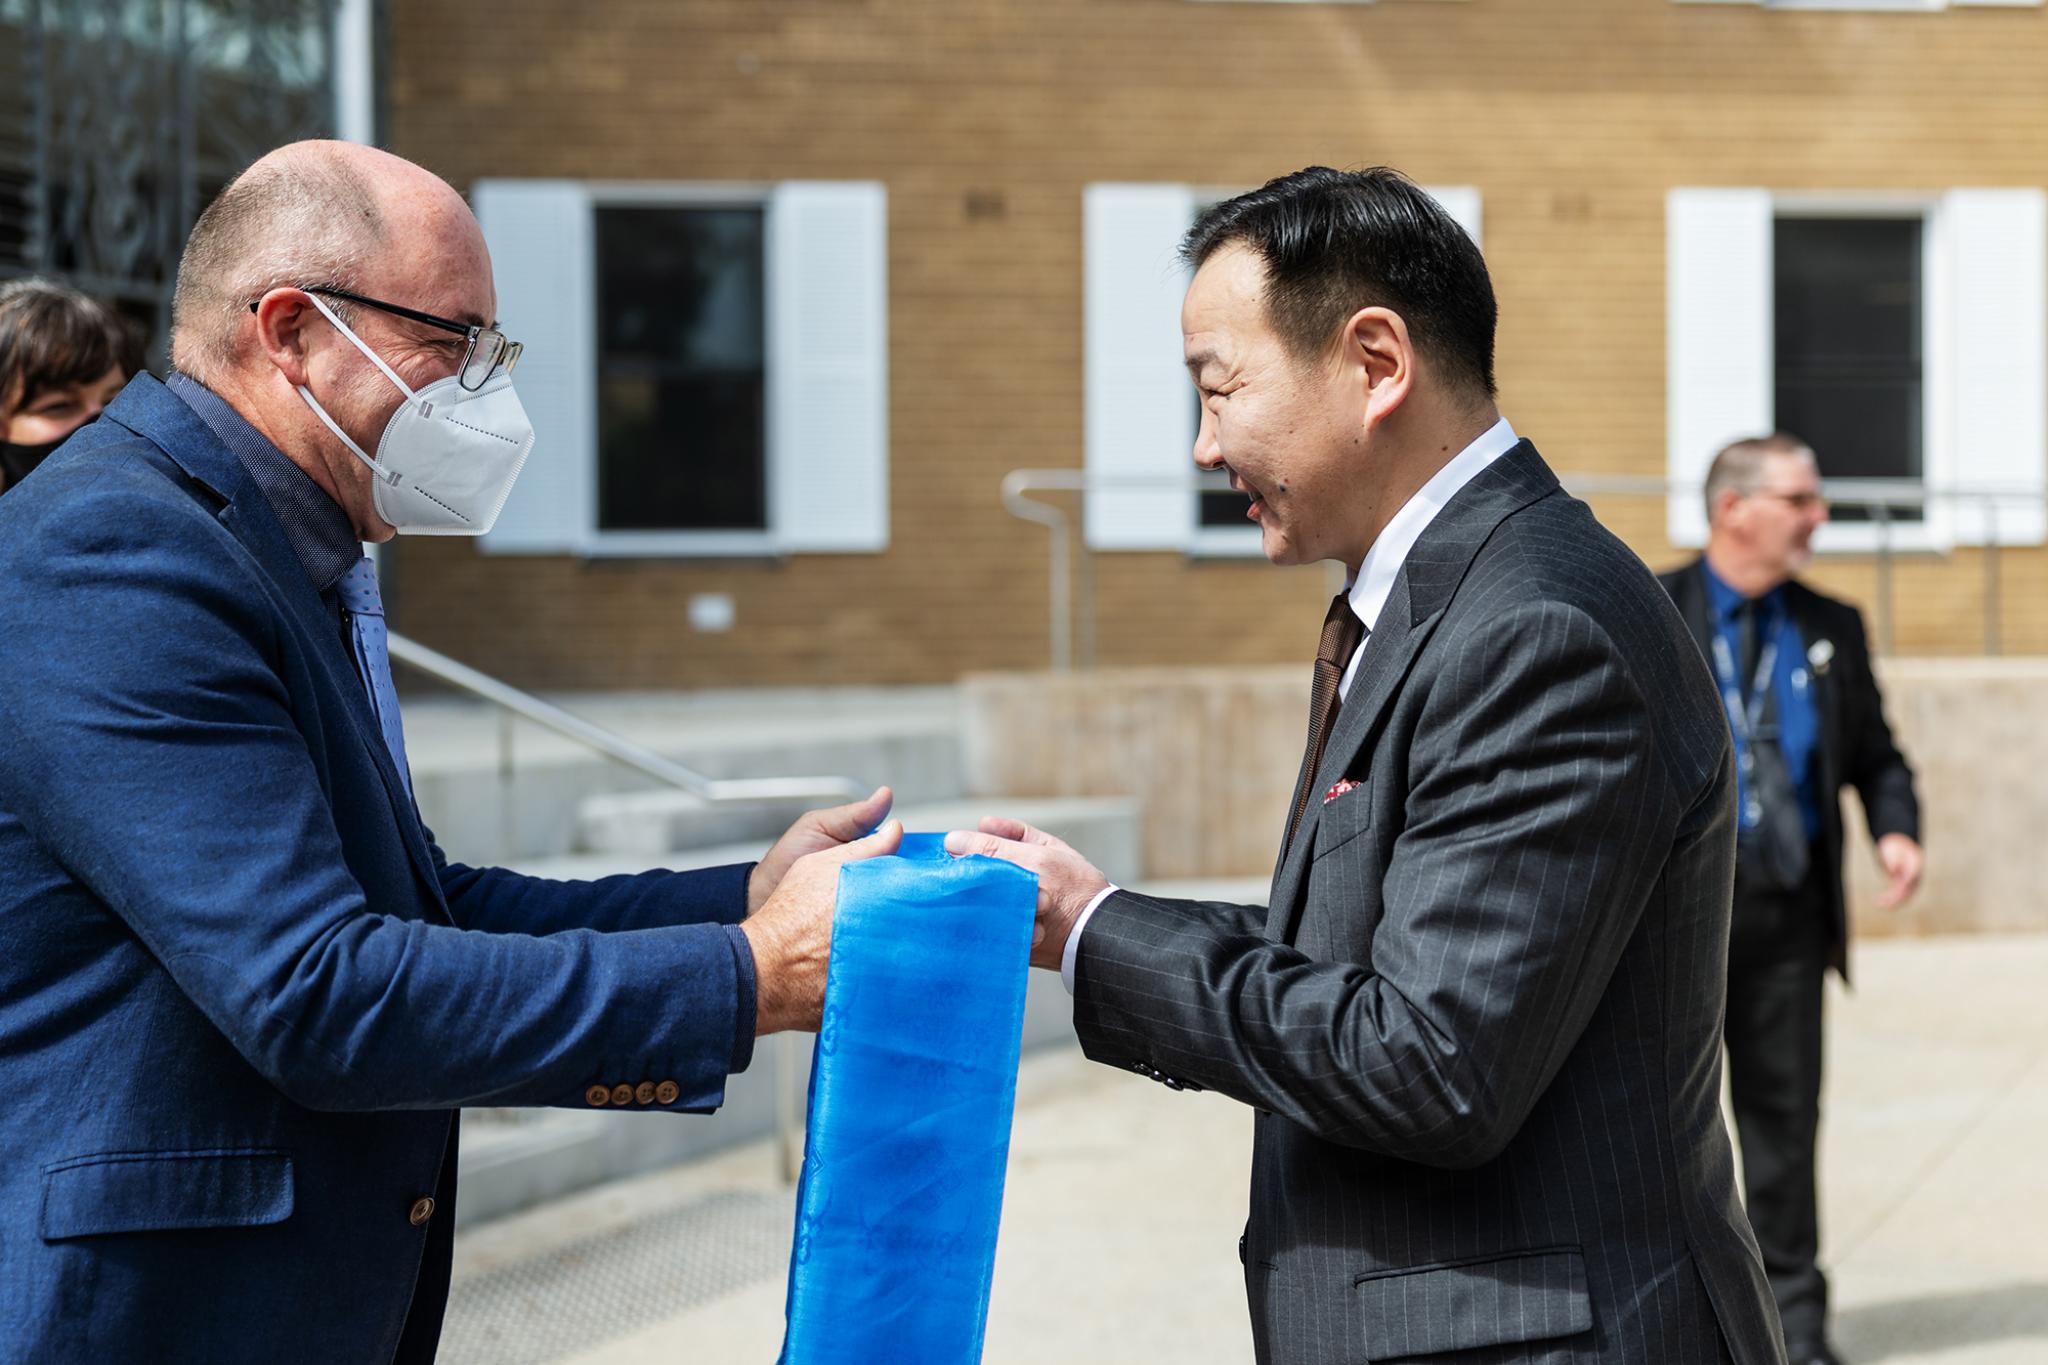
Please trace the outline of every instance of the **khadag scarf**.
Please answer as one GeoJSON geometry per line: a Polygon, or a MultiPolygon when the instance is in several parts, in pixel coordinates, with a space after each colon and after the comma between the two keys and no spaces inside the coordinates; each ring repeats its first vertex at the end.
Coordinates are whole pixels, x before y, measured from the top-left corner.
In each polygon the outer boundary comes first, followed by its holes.
{"type": "Polygon", "coordinates": [[[981,1358],[1009,1142],[1037,888],[1036,875],[1005,861],[947,855],[937,834],[904,835],[898,854],[845,864],[841,871],[822,1024],[814,1052],[781,1365],[963,1365],[981,1358]]]}

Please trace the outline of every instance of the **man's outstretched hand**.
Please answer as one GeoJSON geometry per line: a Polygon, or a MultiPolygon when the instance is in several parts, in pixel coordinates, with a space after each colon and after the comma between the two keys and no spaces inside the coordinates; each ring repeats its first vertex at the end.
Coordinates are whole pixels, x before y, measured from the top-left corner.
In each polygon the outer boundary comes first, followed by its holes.
{"type": "Polygon", "coordinates": [[[740,924],[754,955],[757,988],[757,1036],[785,1030],[817,1031],[820,1022],[830,955],[833,919],[840,868],[847,862],[895,853],[901,841],[904,827],[893,819],[872,834],[797,857],[758,911],[740,924]]]}
{"type": "Polygon", "coordinates": [[[1021,821],[1005,817],[984,817],[975,832],[955,831],[946,835],[945,848],[954,855],[982,855],[1006,860],[1030,870],[1038,876],[1037,924],[1034,931],[1031,963],[1037,966],[1058,971],[1066,943],[1075,923],[1092,899],[1110,884],[1104,874],[1063,841],[1021,821]]]}
{"type": "Polygon", "coordinates": [[[799,858],[846,844],[876,830],[891,808],[893,793],[884,785],[865,799],[837,807],[807,812],[796,820],[759,862],[750,876],[748,888],[748,914],[759,911],[799,858]]]}

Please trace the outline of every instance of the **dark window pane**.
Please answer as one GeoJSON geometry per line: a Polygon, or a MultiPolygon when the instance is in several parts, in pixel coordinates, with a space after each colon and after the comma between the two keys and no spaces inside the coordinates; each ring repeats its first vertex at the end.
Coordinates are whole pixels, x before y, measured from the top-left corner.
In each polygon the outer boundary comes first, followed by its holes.
{"type": "MultiPolygon", "coordinates": [[[[1775,409],[1777,426],[1802,438],[1815,450],[1823,474],[1829,478],[1916,479],[1923,477],[1922,226],[1920,219],[1788,218],[1775,223],[1775,409]]],[[[1843,520],[1869,520],[1869,509],[1838,503],[1834,515],[1843,520]]],[[[1899,509],[1896,518],[1919,519],[1918,509],[1899,509]]]]}
{"type": "MultiPolygon", "coordinates": [[[[1255,524],[1247,520],[1246,513],[1250,504],[1248,497],[1229,488],[1227,474],[1220,471],[1198,473],[1198,482],[1203,486],[1196,492],[1197,510],[1196,525],[1201,528],[1252,528],[1255,524]]],[[[1199,433],[1202,416],[1200,394],[1192,395],[1195,405],[1195,428],[1199,433]]]]}
{"type": "Polygon", "coordinates": [[[596,215],[599,310],[599,418],[598,523],[605,530],[761,530],[767,527],[763,211],[751,208],[601,208],[596,215]]]}
{"type": "Polygon", "coordinates": [[[1250,502],[1247,496],[1226,487],[1219,491],[1205,489],[1199,493],[1199,526],[1206,527],[1250,528],[1255,525],[1246,518],[1250,502]]]}

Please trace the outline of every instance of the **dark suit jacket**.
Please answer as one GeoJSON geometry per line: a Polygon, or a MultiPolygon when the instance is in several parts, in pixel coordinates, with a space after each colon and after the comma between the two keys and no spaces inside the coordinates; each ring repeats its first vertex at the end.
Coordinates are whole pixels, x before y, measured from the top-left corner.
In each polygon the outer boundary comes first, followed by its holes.
{"type": "Polygon", "coordinates": [[[1418,539],[1381,614],[1313,785],[1307,814],[1275,877],[1269,911],[1116,893],[1102,903],[1078,944],[1075,1019],[1091,1058],[1226,1093],[1258,1108],[1249,1221],[1242,1249],[1258,1360],[1293,1365],[1441,1361],[1446,1365],[1719,1365],[1773,1365],[1783,1359],[1775,1311],[1733,1177],[1731,1148],[1718,1105],[1734,846],[1734,772],[1716,691],[1671,604],[1639,560],[1561,489],[1532,446],[1521,443],[1462,489],[1418,539]],[[1324,792],[1347,777],[1359,785],[1325,803],[1324,792]]]}
{"type": "MultiPolygon", "coordinates": [[[[1816,758],[1822,824],[1815,865],[1824,870],[1830,910],[1832,964],[1847,977],[1848,921],[1842,874],[1844,832],[1839,795],[1845,785],[1857,789],[1873,839],[1897,832],[1919,839],[1919,810],[1912,770],[1894,741],[1884,713],[1860,613],[1853,606],[1818,593],[1795,581],[1785,584],[1786,607],[1810,653],[1824,640],[1832,647],[1826,670],[1813,666],[1813,693],[1820,721],[1816,758]]],[[[1710,600],[1703,559],[1660,576],[1704,656],[1711,648],[1710,600]]]]}
{"type": "Polygon", "coordinates": [[[746,867],[560,884],[449,863],[416,818],[339,633],[262,494],[187,404],[144,377],[0,507],[0,1109],[0,1360],[11,1362],[382,1362],[430,1358],[448,1282],[459,1105],[585,1106],[587,1087],[674,1081],[667,1110],[709,1111],[752,1050],[735,947],[722,924],[743,914],[746,867]],[[440,1206],[418,1226],[411,1214],[424,1195],[440,1206]]]}

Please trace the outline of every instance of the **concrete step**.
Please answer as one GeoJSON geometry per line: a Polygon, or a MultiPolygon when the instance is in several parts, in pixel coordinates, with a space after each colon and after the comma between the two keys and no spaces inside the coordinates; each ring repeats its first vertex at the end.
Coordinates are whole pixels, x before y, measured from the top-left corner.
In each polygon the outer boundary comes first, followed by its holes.
{"type": "MultiPolygon", "coordinates": [[[[1087,855],[1112,880],[1128,885],[1142,877],[1141,804],[1136,798],[995,798],[899,803],[894,813],[909,830],[938,832],[974,828],[982,815],[1012,815],[1063,839],[1087,855]]],[[[752,839],[679,847],[662,845],[656,835],[664,829],[664,812],[675,808],[664,793],[647,794],[645,819],[634,805],[612,796],[595,803],[601,809],[620,810],[619,825],[600,836],[611,845],[600,851],[515,860],[516,869],[540,876],[584,879],[659,866],[683,869],[757,860],[788,822],[752,839]],[[637,843],[628,836],[644,831],[646,841],[637,843]]]]}
{"type": "MultiPolygon", "coordinates": [[[[829,776],[896,788],[903,801],[944,801],[963,792],[961,743],[952,688],[767,690],[746,694],[634,694],[549,697],[564,708],[710,778],[829,776]]],[[[405,702],[405,724],[416,793],[425,821],[452,856],[471,863],[503,863],[575,852],[584,802],[620,794],[683,795],[522,720],[510,723],[510,781],[506,775],[505,717],[482,703],[431,696],[405,702]]],[[[712,843],[773,837],[804,807],[724,806],[665,818],[678,842],[712,843]]],[[[601,841],[611,829],[643,831],[619,836],[625,848],[646,848],[650,821],[629,806],[593,823],[601,841]]]]}

